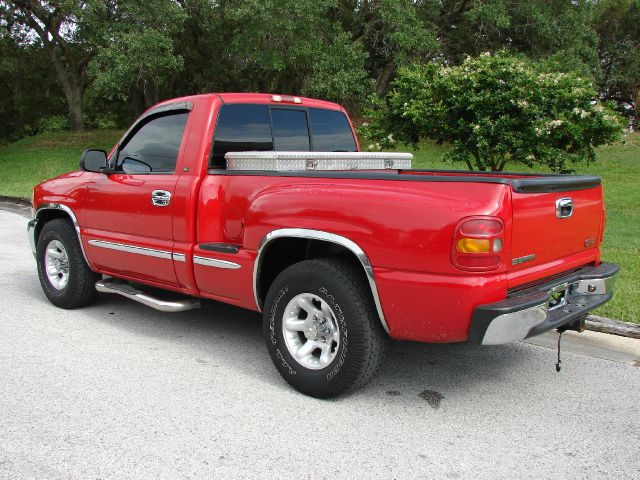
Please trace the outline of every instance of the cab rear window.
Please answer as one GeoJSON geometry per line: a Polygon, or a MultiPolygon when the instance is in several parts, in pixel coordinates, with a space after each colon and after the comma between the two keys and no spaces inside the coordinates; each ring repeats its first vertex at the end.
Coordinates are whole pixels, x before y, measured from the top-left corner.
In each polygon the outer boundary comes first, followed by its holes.
{"type": "Polygon", "coordinates": [[[283,151],[310,151],[310,142],[307,116],[305,110],[273,108],[271,110],[272,131],[274,143],[274,150],[283,151]]]}
{"type": "Polygon", "coordinates": [[[356,143],[348,120],[344,112],[317,108],[289,107],[246,104],[228,104],[221,107],[215,130],[210,165],[214,168],[225,168],[224,156],[227,152],[244,151],[265,151],[269,150],[290,151],[357,151],[356,143]]]}
{"type": "Polygon", "coordinates": [[[309,108],[310,122],[312,134],[313,151],[356,151],[356,145],[350,125],[346,116],[343,112],[337,111],[314,108],[309,108]]]}

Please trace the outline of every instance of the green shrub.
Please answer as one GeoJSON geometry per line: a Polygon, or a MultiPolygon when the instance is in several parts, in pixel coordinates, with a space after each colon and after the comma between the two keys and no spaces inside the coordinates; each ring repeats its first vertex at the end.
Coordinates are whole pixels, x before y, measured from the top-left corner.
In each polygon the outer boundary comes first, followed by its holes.
{"type": "Polygon", "coordinates": [[[502,53],[483,54],[475,58],[468,57],[460,66],[448,66],[432,63],[401,69],[389,95],[380,101],[367,128],[367,136],[385,146],[394,141],[416,143],[421,139],[431,139],[438,143],[448,143],[453,147],[447,154],[448,158],[465,162],[469,169],[499,171],[509,163],[519,162],[528,166],[545,165],[558,172],[568,172],[567,162],[595,159],[594,147],[615,142],[621,137],[624,122],[608,105],[597,101],[597,95],[590,79],[573,74],[549,71],[543,63],[502,53]]]}
{"type": "Polygon", "coordinates": [[[91,123],[92,127],[94,127],[100,130],[112,130],[118,128],[118,122],[110,115],[98,115],[91,123]]]}
{"type": "Polygon", "coordinates": [[[68,130],[70,125],[69,118],[63,115],[54,115],[41,119],[39,122],[39,132],[55,132],[59,131],[68,130]]]}

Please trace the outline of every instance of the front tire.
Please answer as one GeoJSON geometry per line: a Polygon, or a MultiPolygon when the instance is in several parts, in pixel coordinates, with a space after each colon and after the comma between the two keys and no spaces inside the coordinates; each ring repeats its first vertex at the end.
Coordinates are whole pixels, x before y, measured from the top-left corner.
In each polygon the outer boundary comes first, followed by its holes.
{"type": "Polygon", "coordinates": [[[85,261],[76,231],[69,221],[62,219],[55,219],[48,222],[43,226],[37,241],[36,254],[39,279],[44,292],[48,299],[55,305],[61,308],[70,309],[86,305],[94,301],[98,295],[94,285],[100,276],[92,271],[85,261]]]}
{"type": "Polygon", "coordinates": [[[275,279],[268,292],[263,311],[263,330],[268,350],[276,368],[288,383],[302,393],[319,398],[333,397],[362,386],[369,382],[383,362],[388,347],[388,337],[382,328],[367,284],[360,271],[349,263],[333,259],[319,259],[301,262],[288,267],[275,279]]]}

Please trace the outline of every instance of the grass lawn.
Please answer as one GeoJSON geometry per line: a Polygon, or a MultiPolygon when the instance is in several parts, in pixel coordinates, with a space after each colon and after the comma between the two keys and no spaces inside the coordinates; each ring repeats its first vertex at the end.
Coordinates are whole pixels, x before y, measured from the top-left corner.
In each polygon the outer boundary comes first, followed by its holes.
{"type": "MultiPolygon", "coordinates": [[[[617,263],[622,267],[616,287],[617,291],[613,300],[593,313],[640,324],[640,132],[627,136],[625,144],[601,148],[598,152],[598,161],[592,165],[580,164],[574,166],[579,173],[596,174],[602,176],[603,180],[607,213],[607,227],[603,249],[603,259],[617,263]]],[[[50,133],[24,139],[0,148],[0,195],[15,196],[29,198],[34,185],[43,180],[77,168],[80,155],[85,148],[103,148],[107,151],[118,140],[121,131],[104,130],[73,134],[68,132],[50,133]]],[[[466,169],[464,164],[443,163],[440,158],[447,148],[425,143],[415,152],[414,168],[466,169]]],[[[508,171],[530,171],[514,163],[506,167],[508,171]]]]}
{"type": "Polygon", "coordinates": [[[86,148],[101,148],[109,151],[123,133],[121,131],[111,130],[94,130],[81,133],[58,132],[29,137],[0,148],[0,195],[22,197],[30,199],[33,186],[42,181],[72,170],[78,169],[80,156],[86,148]]]}

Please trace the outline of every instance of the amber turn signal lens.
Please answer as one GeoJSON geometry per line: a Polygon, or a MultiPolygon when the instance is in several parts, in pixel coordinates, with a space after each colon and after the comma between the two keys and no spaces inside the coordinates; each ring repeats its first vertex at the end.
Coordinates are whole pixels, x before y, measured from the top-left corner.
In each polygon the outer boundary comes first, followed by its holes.
{"type": "Polygon", "coordinates": [[[462,238],[457,241],[457,248],[460,252],[469,253],[486,253],[490,251],[490,241],[487,239],[462,238]]]}

